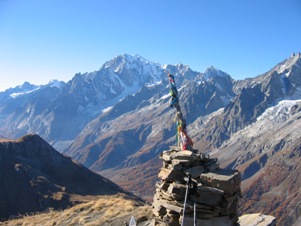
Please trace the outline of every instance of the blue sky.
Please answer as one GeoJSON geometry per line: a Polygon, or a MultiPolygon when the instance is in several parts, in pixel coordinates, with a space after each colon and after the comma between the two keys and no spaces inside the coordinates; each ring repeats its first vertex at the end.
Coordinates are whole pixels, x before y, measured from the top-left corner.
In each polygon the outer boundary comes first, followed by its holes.
{"type": "Polygon", "coordinates": [[[211,65],[230,74],[235,79],[242,79],[248,77],[254,77],[265,72],[278,63],[291,55],[292,51],[301,52],[301,0],[293,0],[174,0],[68,0],[0,0],[0,91],[19,85],[26,81],[35,84],[46,84],[52,79],[68,81],[77,73],[91,72],[97,70],[107,61],[118,55],[125,53],[132,54],[139,54],[145,58],[163,64],[172,64],[183,63],[189,65],[195,71],[203,72],[211,65]]]}

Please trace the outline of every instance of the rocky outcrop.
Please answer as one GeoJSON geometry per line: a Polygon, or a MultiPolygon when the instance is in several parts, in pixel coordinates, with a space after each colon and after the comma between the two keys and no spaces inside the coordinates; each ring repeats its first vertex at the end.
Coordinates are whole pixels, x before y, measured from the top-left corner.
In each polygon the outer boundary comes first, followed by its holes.
{"type": "Polygon", "coordinates": [[[153,212],[159,225],[172,225],[177,226],[184,222],[185,226],[193,225],[195,216],[197,220],[197,225],[208,226],[218,225],[229,226],[238,223],[237,207],[240,194],[240,186],[241,180],[239,171],[233,170],[228,170],[220,169],[217,159],[211,159],[203,154],[199,153],[195,153],[187,150],[182,151],[179,147],[171,147],[169,151],[165,151],[159,156],[163,161],[163,166],[160,171],[158,176],[161,180],[156,185],[156,192],[154,196],[153,207],[153,212]]]}

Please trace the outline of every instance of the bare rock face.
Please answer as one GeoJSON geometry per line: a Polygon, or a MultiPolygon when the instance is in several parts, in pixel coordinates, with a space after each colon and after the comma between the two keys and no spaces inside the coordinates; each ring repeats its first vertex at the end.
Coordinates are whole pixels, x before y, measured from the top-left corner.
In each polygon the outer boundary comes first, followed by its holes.
{"type": "Polygon", "coordinates": [[[178,226],[183,222],[185,226],[194,225],[194,216],[196,217],[197,225],[208,226],[220,225],[227,226],[238,224],[238,201],[241,195],[240,186],[241,180],[240,173],[235,170],[228,170],[220,169],[217,159],[211,159],[203,154],[185,150],[184,152],[177,147],[170,147],[170,150],[162,152],[160,157],[163,161],[163,166],[160,170],[158,177],[161,179],[156,185],[156,192],[154,196],[153,207],[153,212],[156,218],[157,225],[171,225],[178,226]]]}

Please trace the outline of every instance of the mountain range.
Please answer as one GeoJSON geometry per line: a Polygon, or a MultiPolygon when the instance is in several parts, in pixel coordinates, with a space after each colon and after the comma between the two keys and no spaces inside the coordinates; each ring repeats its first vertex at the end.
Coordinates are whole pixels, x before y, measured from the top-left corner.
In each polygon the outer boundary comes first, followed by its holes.
{"type": "Polygon", "coordinates": [[[188,125],[187,130],[194,143],[194,147],[201,152],[218,157],[221,165],[227,168],[237,168],[242,172],[244,199],[241,210],[244,212],[253,211],[277,215],[285,225],[292,225],[301,214],[297,211],[301,204],[295,199],[300,196],[298,170],[300,173],[300,136],[298,132],[300,125],[301,73],[301,59],[299,52],[281,62],[267,72],[255,77],[242,80],[234,80],[229,74],[210,66],[204,73],[193,71],[185,64],[163,65],[145,59],[139,55],[134,56],[126,54],[120,55],[105,63],[98,71],[75,75],[68,83],[53,81],[46,85],[37,86],[27,83],[0,93],[0,135],[4,137],[16,138],[29,133],[37,133],[62,153],[70,156],[88,168],[110,179],[124,188],[146,199],[151,199],[161,162],[158,159],[158,154],[175,144],[176,127],[174,123],[175,109],[169,106],[168,72],[174,75],[179,94],[180,104],[188,125]]]}

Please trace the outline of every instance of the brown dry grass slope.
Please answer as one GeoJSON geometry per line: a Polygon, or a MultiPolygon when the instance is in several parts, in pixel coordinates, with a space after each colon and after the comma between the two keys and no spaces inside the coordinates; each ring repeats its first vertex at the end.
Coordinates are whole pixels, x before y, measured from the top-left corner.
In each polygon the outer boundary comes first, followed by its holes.
{"type": "Polygon", "coordinates": [[[93,226],[98,226],[102,225],[111,226],[119,226],[128,224],[132,215],[133,215],[138,223],[147,222],[152,216],[152,210],[151,206],[144,206],[139,202],[129,199],[124,195],[118,194],[120,195],[106,196],[101,197],[97,200],[77,205],[69,209],[61,211],[56,211],[50,210],[46,212],[30,216],[24,216],[18,219],[2,222],[0,222],[0,226],[34,226],[38,225],[49,226],[58,225],[63,226],[67,225],[72,226],[78,225],[93,226]]]}

